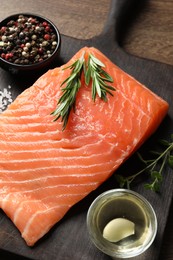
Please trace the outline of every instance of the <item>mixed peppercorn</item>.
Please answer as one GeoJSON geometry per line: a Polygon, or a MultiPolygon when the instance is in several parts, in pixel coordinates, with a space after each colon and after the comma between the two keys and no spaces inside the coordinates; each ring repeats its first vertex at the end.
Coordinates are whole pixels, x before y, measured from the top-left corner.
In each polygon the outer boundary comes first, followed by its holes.
{"type": "Polygon", "coordinates": [[[57,35],[52,25],[48,22],[44,20],[40,20],[35,17],[23,15],[19,15],[15,20],[11,20],[5,25],[0,28],[0,54],[1,58],[8,61],[12,63],[23,65],[29,65],[40,62],[48,58],[52,55],[55,50],[57,46],[57,35]]]}

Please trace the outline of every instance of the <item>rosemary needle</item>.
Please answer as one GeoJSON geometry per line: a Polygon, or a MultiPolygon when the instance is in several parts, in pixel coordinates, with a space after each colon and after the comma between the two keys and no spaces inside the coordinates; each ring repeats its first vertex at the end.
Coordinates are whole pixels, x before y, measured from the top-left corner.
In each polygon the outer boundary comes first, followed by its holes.
{"type": "Polygon", "coordinates": [[[62,82],[61,86],[65,84],[66,82],[66,88],[65,86],[62,90],[63,94],[60,98],[57,104],[57,107],[51,114],[55,116],[55,117],[54,121],[58,120],[61,117],[63,124],[62,130],[64,130],[67,124],[71,109],[73,108],[75,111],[75,106],[76,96],[78,91],[81,86],[81,79],[80,81],[82,70],[83,70],[84,60],[84,53],[81,58],[75,61],[73,64],[69,66],[64,68],[64,70],[68,68],[72,69],[71,70],[71,73],[69,77],[68,77],[62,82]]]}
{"type": "Polygon", "coordinates": [[[63,94],[62,95],[57,103],[57,107],[51,114],[55,117],[54,122],[60,118],[63,123],[62,131],[65,129],[69,118],[70,112],[73,108],[75,111],[75,106],[76,96],[78,91],[81,86],[81,78],[82,72],[84,72],[85,82],[87,86],[92,81],[92,89],[91,91],[92,95],[92,99],[95,101],[97,93],[102,100],[107,101],[107,93],[113,96],[112,91],[116,89],[106,83],[114,82],[112,78],[103,68],[106,66],[102,62],[93,55],[89,53],[88,61],[85,65],[84,52],[80,59],[78,59],[70,66],[63,68],[65,69],[70,68],[71,72],[70,76],[65,79],[60,86],[66,85],[62,90],[63,94]]]}
{"type": "Polygon", "coordinates": [[[115,88],[107,84],[107,82],[113,82],[113,80],[111,76],[102,68],[106,66],[101,62],[101,61],[91,54],[89,54],[89,55],[86,72],[85,75],[85,81],[88,86],[92,78],[92,98],[95,102],[96,96],[97,93],[98,95],[102,100],[107,101],[107,93],[110,93],[108,94],[113,95],[111,91],[115,91],[115,88]]]}

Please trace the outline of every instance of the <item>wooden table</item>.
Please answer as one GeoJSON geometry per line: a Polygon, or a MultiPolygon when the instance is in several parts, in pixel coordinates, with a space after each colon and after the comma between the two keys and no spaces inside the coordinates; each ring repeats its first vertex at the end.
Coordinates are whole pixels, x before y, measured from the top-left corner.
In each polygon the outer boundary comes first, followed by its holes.
{"type": "MultiPolygon", "coordinates": [[[[138,1],[138,5],[136,7],[136,16],[131,18],[128,24],[123,26],[120,40],[120,44],[127,52],[142,57],[173,65],[173,0],[163,0],[138,1]]],[[[32,12],[44,15],[52,20],[58,27],[61,33],[75,38],[82,39],[90,38],[101,33],[103,29],[109,10],[110,0],[82,0],[84,1],[76,0],[51,0],[47,1],[37,0],[38,1],[32,0],[29,1],[25,0],[1,0],[0,19],[2,19],[11,14],[19,12],[32,12]]],[[[172,205],[165,233],[160,259],[169,260],[173,259],[173,248],[172,244],[173,238],[173,205],[172,205]]]]}

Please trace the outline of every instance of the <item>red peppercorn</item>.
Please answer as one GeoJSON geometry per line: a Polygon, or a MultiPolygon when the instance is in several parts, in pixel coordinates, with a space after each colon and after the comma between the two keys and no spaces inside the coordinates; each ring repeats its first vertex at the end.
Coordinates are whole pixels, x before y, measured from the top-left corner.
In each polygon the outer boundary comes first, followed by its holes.
{"type": "Polygon", "coordinates": [[[44,37],[45,40],[50,40],[51,36],[49,34],[45,34],[44,37]]]}
{"type": "Polygon", "coordinates": [[[37,23],[36,22],[36,19],[32,18],[30,22],[33,24],[37,23]]]}
{"type": "Polygon", "coordinates": [[[49,32],[50,30],[50,26],[46,26],[45,29],[46,32],[49,32]]]}
{"type": "Polygon", "coordinates": [[[48,24],[48,23],[44,21],[42,24],[45,28],[48,24]]]}
{"type": "Polygon", "coordinates": [[[8,60],[9,58],[9,54],[7,54],[9,53],[5,54],[5,59],[8,60]]]}
{"type": "Polygon", "coordinates": [[[12,53],[8,53],[6,54],[5,55],[5,59],[7,60],[13,57],[13,54],[12,53]]]}
{"type": "Polygon", "coordinates": [[[41,48],[39,48],[38,51],[39,54],[41,54],[45,51],[41,48]]]}
{"type": "Polygon", "coordinates": [[[4,25],[3,28],[2,26],[0,31],[3,33],[6,31],[6,27],[4,25]]]}
{"type": "Polygon", "coordinates": [[[2,59],[5,59],[6,54],[4,53],[2,53],[1,56],[2,59]]]}
{"type": "Polygon", "coordinates": [[[23,48],[25,47],[25,44],[21,44],[20,47],[23,48]]]}

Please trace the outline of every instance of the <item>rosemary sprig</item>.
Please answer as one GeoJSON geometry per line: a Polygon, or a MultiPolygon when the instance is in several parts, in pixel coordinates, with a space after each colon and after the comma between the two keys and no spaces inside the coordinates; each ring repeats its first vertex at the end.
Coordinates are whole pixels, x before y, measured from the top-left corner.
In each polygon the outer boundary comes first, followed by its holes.
{"type": "Polygon", "coordinates": [[[98,95],[102,100],[107,101],[107,93],[108,93],[113,96],[112,92],[110,91],[115,91],[115,88],[107,84],[107,82],[113,82],[113,80],[111,76],[104,70],[103,69],[105,66],[101,61],[91,54],[89,54],[86,72],[85,73],[85,82],[88,86],[92,78],[92,98],[95,102],[96,96],[97,93],[98,95]]]}
{"type": "Polygon", "coordinates": [[[57,104],[57,108],[51,113],[55,117],[54,121],[58,120],[61,116],[61,121],[63,122],[63,126],[62,130],[64,130],[67,124],[71,109],[73,108],[75,111],[75,106],[76,96],[78,91],[81,86],[81,80],[80,80],[83,68],[84,62],[84,53],[81,58],[77,60],[71,65],[67,67],[64,68],[64,70],[69,68],[72,70],[70,76],[65,79],[62,83],[61,86],[65,84],[66,82],[66,88],[65,86],[62,90],[63,94],[60,98],[57,104]]]}
{"type": "Polygon", "coordinates": [[[153,151],[150,152],[156,156],[156,158],[148,160],[144,160],[142,156],[138,153],[137,154],[141,162],[142,161],[145,165],[145,167],[141,170],[136,173],[131,175],[127,177],[123,177],[122,175],[117,175],[115,176],[121,188],[122,187],[126,187],[130,190],[131,183],[141,174],[145,172],[149,174],[151,181],[152,182],[144,184],[144,188],[157,192],[159,192],[160,188],[163,178],[163,171],[165,166],[168,165],[173,169],[173,154],[172,156],[173,148],[173,133],[171,136],[171,142],[169,142],[165,140],[160,140],[160,144],[161,144],[165,147],[164,151],[161,152],[153,151]]]}
{"type": "Polygon", "coordinates": [[[96,94],[105,101],[107,101],[107,93],[113,95],[111,91],[113,91],[116,89],[113,87],[108,85],[107,82],[113,82],[112,78],[106,71],[102,69],[105,65],[98,59],[94,55],[90,54],[89,55],[87,64],[85,64],[84,53],[83,53],[82,57],[77,60],[71,65],[63,69],[71,68],[71,75],[62,82],[61,86],[66,83],[66,86],[62,90],[63,94],[62,95],[57,103],[57,107],[51,114],[55,117],[54,122],[60,118],[63,123],[63,127],[62,130],[64,130],[67,124],[72,107],[75,111],[75,106],[76,96],[78,91],[81,86],[81,75],[84,71],[85,81],[86,85],[90,85],[89,84],[92,79],[92,98],[95,102],[96,94]]]}

